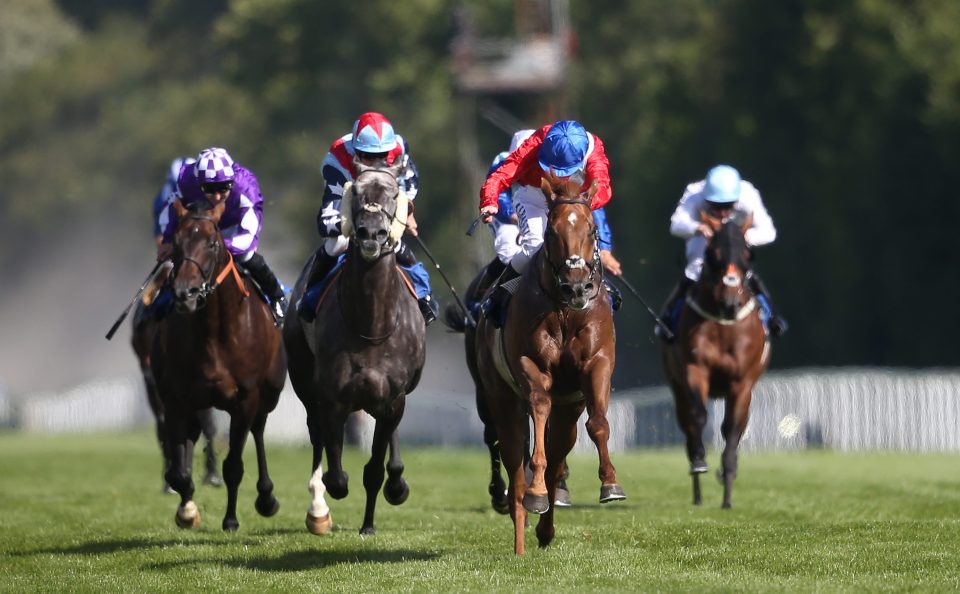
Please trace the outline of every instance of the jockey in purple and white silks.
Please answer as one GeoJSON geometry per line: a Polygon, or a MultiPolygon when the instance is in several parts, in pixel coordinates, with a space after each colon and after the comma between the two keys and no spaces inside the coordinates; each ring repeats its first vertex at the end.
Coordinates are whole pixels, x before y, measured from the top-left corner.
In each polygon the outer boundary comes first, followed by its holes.
{"type": "MultiPolygon", "coordinates": [[[[298,313],[303,320],[310,322],[314,317],[322,286],[320,282],[331,272],[348,245],[348,238],[341,234],[340,204],[345,185],[357,176],[356,160],[367,167],[383,163],[389,166],[399,162],[404,165],[397,181],[400,189],[408,199],[407,232],[417,235],[417,225],[413,210],[419,187],[418,170],[410,157],[408,143],[398,134],[385,116],[376,112],[367,112],[357,117],[351,132],[333,142],[321,166],[325,187],[317,219],[318,234],[324,239],[324,244],[318,249],[307,282],[307,289],[297,307],[298,313]]],[[[405,242],[399,241],[395,249],[397,263],[409,277],[417,295],[419,308],[427,325],[436,319],[439,307],[433,296],[428,273],[405,242]]]]}
{"type": "MultiPolygon", "coordinates": [[[[203,201],[215,206],[224,201],[225,207],[219,225],[225,243],[235,262],[247,271],[260,287],[270,301],[272,311],[277,325],[281,324],[285,313],[286,301],[282,285],[260,254],[256,253],[259,235],[262,228],[263,198],[257,178],[252,172],[233,160],[226,150],[216,147],[211,147],[200,152],[195,163],[182,165],[177,184],[177,196],[185,207],[203,201]]],[[[159,219],[164,238],[158,250],[158,260],[168,260],[172,249],[172,240],[178,224],[176,211],[168,206],[159,219]]]]}
{"type": "MultiPolygon", "coordinates": [[[[752,225],[746,230],[745,237],[750,248],[772,243],[777,235],[772,219],[764,205],[759,192],[754,185],[742,178],[736,169],[728,165],[717,165],[709,170],[704,180],[688,184],[671,218],[670,233],[686,241],[686,265],[683,278],[668,299],[661,314],[661,319],[674,330],[685,294],[700,277],[706,248],[713,234],[712,229],[701,220],[701,212],[722,218],[727,218],[736,214],[744,217],[752,216],[752,225]]],[[[749,285],[761,306],[764,319],[774,337],[782,335],[788,327],[786,320],[774,310],[768,291],[757,273],[752,270],[748,277],[749,285]]],[[[660,335],[658,324],[656,332],[660,335]]]]}

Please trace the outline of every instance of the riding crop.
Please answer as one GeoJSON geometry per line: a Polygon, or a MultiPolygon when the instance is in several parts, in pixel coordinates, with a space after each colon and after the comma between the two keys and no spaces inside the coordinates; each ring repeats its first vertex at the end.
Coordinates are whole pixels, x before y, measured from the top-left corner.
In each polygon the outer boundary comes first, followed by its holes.
{"type": "Polygon", "coordinates": [[[134,304],[141,296],[146,287],[153,278],[157,271],[163,263],[163,261],[158,261],[153,268],[131,301],[126,307],[107,333],[105,337],[109,341],[115,333],[128,314],[131,308],[134,304]]]}
{"type": "Polygon", "coordinates": [[[639,294],[635,288],[622,276],[617,276],[611,275],[624,286],[629,290],[644,307],[653,318],[664,334],[667,340],[672,340],[674,336],[673,332],[669,328],[660,318],[660,317],[645,301],[639,294]]]}
{"type": "Polygon", "coordinates": [[[439,273],[450,290],[457,303],[463,312],[470,325],[475,328],[476,322],[467,307],[461,299],[453,285],[441,268],[439,264],[425,244],[418,235],[409,234],[418,244],[432,262],[439,273]]]}

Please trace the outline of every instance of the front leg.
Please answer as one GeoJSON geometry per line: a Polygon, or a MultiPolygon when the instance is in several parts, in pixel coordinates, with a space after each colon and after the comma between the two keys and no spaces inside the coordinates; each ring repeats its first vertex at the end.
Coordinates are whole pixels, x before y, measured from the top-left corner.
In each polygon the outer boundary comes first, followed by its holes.
{"type": "Polygon", "coordinates": [[[552,403],[549,391],[552,385],[552,376],[542,371],[529,357],[521,357],[521,367],[528,391],[528,400],[534,429],[533,450],[530,462],[532,477],[531,482],[523,498],[523,506],[527,511],[538,514],[546,512],[550,506],[545,477],[547,462],[545,451],[545,434],[552,403]]]}
{"type": "Polygon", "coordinates": [[[609,424],[607,420],[611,384],[612,362],[607,356],[601,353],[594,357],[587,369],[582,381],[588,415],[586,428],[597,449],[599,457],[599,478],[601,482],[600,503],[621,500],[626,498],[624,491],[617,481],[615,468],[611,461],[608,448],[609,432],[609,424]]]}

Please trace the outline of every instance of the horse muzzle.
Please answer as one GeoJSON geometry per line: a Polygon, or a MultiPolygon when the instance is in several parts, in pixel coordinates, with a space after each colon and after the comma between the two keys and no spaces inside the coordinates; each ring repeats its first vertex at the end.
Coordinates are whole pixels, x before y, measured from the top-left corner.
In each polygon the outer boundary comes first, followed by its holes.
{"type": "Polygon", "coordinates": [[[368,261],[373,261],[379,258],[388,240],[388,231],[384,228],[375,228],[364,226],[358,226],[356,229],[356,239],[359,249],[361,257],[368,261]]]}
{"type": "Polygon", "coordinates": [[[203,308],[206,303],[206,296],[203,290],[199,287],[191,287],[184,289],[176,289],[175,296],[174,306],[177,311],[181,313],[193,313],[203,308]]]}
{"type": "Polygon", "coordinates": [[[597,287],[593,282],[587,281],[588,282],[568,283],[560,283],[559,288],[562,300],[572,309],[579,311],[586,309],[592,299],[597,293],[597,287]]]}

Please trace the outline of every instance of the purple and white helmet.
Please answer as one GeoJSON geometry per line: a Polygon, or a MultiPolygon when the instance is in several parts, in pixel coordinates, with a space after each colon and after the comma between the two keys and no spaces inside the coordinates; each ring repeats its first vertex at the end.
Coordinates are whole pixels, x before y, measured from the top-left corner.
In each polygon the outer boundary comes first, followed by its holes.
{"type": "Polygon", "coordinates": [[[212,147],[199,152],[195,166],[195,173],[199,184],[231,182],[234,178],[235,172],[234,166],[235,162],[225,149],[216,147],[212,147]]]}

